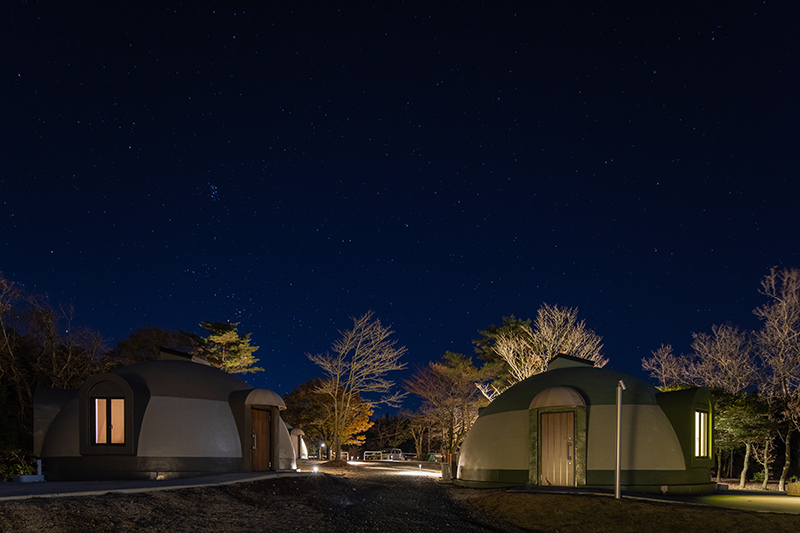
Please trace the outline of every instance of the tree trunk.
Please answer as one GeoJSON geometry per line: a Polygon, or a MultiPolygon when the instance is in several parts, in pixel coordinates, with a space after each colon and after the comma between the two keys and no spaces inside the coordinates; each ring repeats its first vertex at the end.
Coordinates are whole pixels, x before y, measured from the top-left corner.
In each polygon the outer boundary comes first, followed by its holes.
{"type": "Polygon", "coordinates": [[[751,446],[748,442],[745,446],[745,451],[744,462],[740,476],[739,489],[744,489],[746,484],[746,480],[747,472],[749,468],[749,463],[751,451],[751,446]]]}
{"type": "Polygon", "coordinates": [[[717,460],[716,481],[717,484],[719,484],[721,480],[722,462],[722,450],[717,450],[716,456],[717,460]]]}
{"type": "Polygon", "coordinates": [[[327,459],[331,460],[335,460],[339,458],[341,446],[339,408],[337,403],[334,408],[334,451],[333,449],[335,455],[327,459]]]}
{"type": "Polygon", "coordinates": [[[778,489],[780,491],[784,491],[785,487],[786,477],[790,469],[791,463],[791,438],[794,427],[794,421],[791,416],[787,422],[788,427],[785,442],[785,455],[784,464],[780,475],[778,489]]]}
{"type": "Polygon", "coordinates": [[[730,478],[732,477],[733,467],[734,455],[734,451],[732,448],[730,451],[729,457],[728,468],[728,472],[727,477],[730,478]]]}
{"type": "Polygon", "coordinates": [[[794,421],[791,416],[786,422],[787,427],[786,430],[786,450],[783,457],[783,467],[781,470],[781,476],[778,480],[778,490],[782,491],[786,489],[786,478],[789,474],[789,469],[792,465],[792,432],[794,429],[794,421]]]}
{"type": "Polygon", "coordinates": [[[762,486],[762,490],[768,490],[769,473],[770,451],[771,437],[767,437],[765,444],[764,456],[763,460],[764,474],[764,478],[762,486]]]}

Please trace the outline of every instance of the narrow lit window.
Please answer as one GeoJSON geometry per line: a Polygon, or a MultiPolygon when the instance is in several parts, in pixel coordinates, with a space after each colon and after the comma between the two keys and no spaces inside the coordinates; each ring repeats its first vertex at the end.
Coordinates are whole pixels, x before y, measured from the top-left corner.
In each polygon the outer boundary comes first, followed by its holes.
{"type": "Polygon", "coordinates": [[[124,399],[110,398],[94,398],[95,423],[94,438],[94,444],[124,444],[125,440],[125,424],[124,399]]]}
{"type": "Polygon", "coordinates": [[[708,420],[709,414],[704,411],[695,411],[695,457],[709,457],[709,438],[708,440],[709,427],[708,420]]]}

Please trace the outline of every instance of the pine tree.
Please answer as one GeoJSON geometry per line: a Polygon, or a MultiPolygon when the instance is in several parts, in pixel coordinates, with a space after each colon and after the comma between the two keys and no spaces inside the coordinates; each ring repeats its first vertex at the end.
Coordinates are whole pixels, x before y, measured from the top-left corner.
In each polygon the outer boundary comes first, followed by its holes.
{"type": "Polygon", "coordinates": [[[260,347],[251,345],[251,333],[240,336],[237,329],[238,323],[227,323],[202,321],[199,326],[208,332],[208,336],[204,338],[196,334],[182,332],[192,339],[195,346],[192,351],[192,355],[203,357],[213,366],[230,373],[242,373],[263,371],[263,368],[253,366],[259,361],[252,354],[260,347]]]}

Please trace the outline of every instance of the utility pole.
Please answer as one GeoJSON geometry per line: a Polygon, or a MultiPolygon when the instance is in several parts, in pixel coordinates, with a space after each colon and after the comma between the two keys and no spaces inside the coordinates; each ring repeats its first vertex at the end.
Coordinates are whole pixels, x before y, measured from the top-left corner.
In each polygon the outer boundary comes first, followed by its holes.
{"type": "Polygon", "coordinates": [[[616,452],[615,475],[615,499],[621,499],[621,429],[622,405],[622,391],[626,389],[626,387],[623,380],[619,380],[616,389],[616,407],[617,411],[616,418],[616,452]]]}

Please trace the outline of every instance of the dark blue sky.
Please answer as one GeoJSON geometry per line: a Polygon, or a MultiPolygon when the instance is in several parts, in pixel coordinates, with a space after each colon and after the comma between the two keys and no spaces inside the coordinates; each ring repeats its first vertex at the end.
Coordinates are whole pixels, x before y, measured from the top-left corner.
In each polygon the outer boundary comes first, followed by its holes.
{"type": "Polygon", "coordinates": [[[542,302],[578,307],[588,326],[602,336],[611,367],[641,376],[640,359],[667,342],[686,352],[693,333],[726,321],[754,329],[759,282],[772,266],[800,266],[798,7],[797,2],[357,2],[240,2],[6,2],[0,10],[2,81],[0,88],[0,271],[30,290],[76,306],[79,323],[100,331],[112,345],[142,325],[197,331],[199,321],[237,321],[252,334],[265,372],[248,381],[283,394],[319,373],[303,354],[325,351],[353,316],[372,309],[408,349],[409,369],[453,351],[471,354],[477,331],[510,315],[533,317],[542,302]]]}

